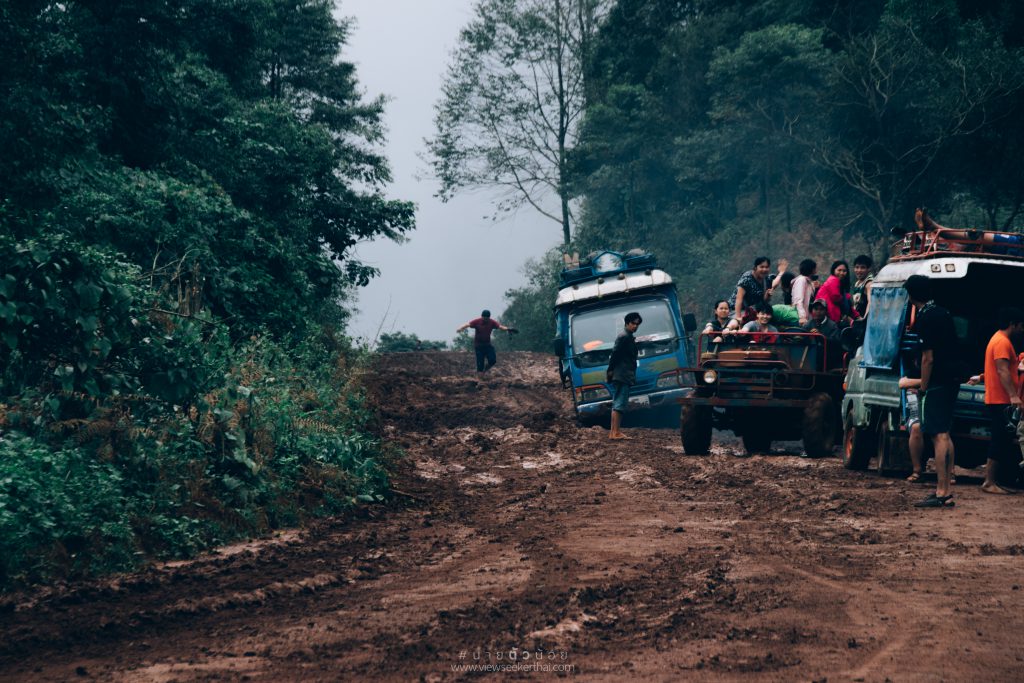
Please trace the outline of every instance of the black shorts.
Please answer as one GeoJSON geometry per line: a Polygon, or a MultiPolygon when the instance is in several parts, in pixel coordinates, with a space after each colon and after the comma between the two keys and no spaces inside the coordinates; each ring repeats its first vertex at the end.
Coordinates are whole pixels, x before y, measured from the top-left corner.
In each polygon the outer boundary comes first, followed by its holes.
{"type": "Polygon", "coordinates": [[[989,445],[988,458],[1001,464],[1016,465],[1021,461],[1021,452],[1016,439],[1015,430],[1009,422],[1007,412],[1010,404],[986,404],[986,410],[990,419],[991,440],[989,445]]]}
{"type": "Polygon", "coordinates": [[[943,386],[929,387],[920,402],[921,424],[922,431],[926,434],[933,435],[950,432],[952,421],[953,409],[959,388],[958,386],[943,386]]]}

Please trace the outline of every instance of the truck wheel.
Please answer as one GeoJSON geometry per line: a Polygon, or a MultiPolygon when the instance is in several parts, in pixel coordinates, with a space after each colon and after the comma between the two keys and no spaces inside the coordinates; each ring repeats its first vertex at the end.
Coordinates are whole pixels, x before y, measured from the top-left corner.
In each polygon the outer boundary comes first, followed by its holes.
{"type": "Polygon", "coordinates": [[[745,434],[741,437],[745,449],[748,455],[752,455],[757,453],[764,454],[770,452],[771,438],[763,433],[756,433],[754,434],[745,434]]]}
{"type": "Polygon", "coordinates": [[[707,455],[710,449],[712,430],[712,420],[711,409],[706,406],[697,406],[687,403],[682,405],[680,415],[680,423],[682,443],[684,451],[687,455],[707,455]]]}
{"type": "Polygon", "coordinates": [[[584,415],[577,409],[575,413],[577,424],[582,428],[588,428],[600,425],[603,421],[607,421],[607,418],[593,415],[584,415]]]}
{"type": "Polygon", "coordinates": [[[804,410],[803,423],[803,442],[806,455],[813,458],[830,456],[834,447],[836,439],[836,410],[834,401],[828,394],[819,393],[812,396],[804,410]]]}
{"type": "Polygon", "coordinates": [[[877,427],[875,449],[875,455],[877,459],[876,468],[879,475],[884,476],[892,475],[889,462],[891,453],[890,442],[889,415],[886,411],[882,416],[877,427]]]}
{"type": "Polygon", "coordinates": [[[847,414],[844,429],[844,439],[842,455],[844,467],[851,470],[862,470],[867,469],[875,446],[873,435],[869,428],[854,427],[852,409],[847,414]]]}

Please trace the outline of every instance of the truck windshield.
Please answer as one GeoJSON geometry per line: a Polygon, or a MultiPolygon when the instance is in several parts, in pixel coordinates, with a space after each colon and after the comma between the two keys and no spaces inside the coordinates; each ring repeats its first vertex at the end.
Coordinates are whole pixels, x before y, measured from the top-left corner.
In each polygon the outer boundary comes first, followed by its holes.
{"type": "Polygon", "coordinates": [[[677,333],[673,314],[667,301],[662,298],[641,301],[625,302],[614,306],[585,312],[574,315],[571,322],[572,350],[580,367],[606,366],[617,335],[624,329],[624,316],[633,311],[640,313],[643,321],[636,335],[639,358],[673,352],[676,347],[677,333]]]}

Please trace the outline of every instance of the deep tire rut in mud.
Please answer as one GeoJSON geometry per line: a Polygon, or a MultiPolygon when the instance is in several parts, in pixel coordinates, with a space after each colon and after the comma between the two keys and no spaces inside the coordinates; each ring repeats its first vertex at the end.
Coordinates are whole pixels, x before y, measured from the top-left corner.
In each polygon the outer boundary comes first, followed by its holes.
{"type": "Polygon", "coordinates": [[[1019,680],[1024,663],[1024,497],[983,496],[970,472],[961,474],[953,510],[915,510],[912,505],[929,487],[843,469],[838,458],[804,459],[798,445],[747,458],[736,439],[715,433],[709,456],[684,456],[678,430],[626,426],[630,440],[610,442],[605,428],[579,428],[550,356],[504,353],[489,377],[477,379],[467,353],[433,352],[384,356],[368,377],[383,436],[404,449],[392,502],[189,561],[162,565],[136,574],[0,596],[0,681],[70,680],[183,681],[204,680],[450,680],[476,675],[471,667],[505,668],[504,677],[580,676],[586,680],[1019,680]]]}

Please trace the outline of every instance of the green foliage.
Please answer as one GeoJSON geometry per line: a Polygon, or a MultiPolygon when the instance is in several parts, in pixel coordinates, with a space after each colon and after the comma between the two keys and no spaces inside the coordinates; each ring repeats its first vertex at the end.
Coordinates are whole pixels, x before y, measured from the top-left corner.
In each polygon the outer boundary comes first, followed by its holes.
{"type": "Polygon", "coordinates": [[[928,205],[936,215],[956,215],[981,227],[1011,229],[1024,207],[1024,177],[1013,169],[1021,150],[1020,118],[1024,108],[1024,52],[1018,32],[1024,17],[1018,2],[819,2],[815,0],[728,0],[724,1],[618,0],[601,23],[585,69],[587,98],[579,140],[571,155],[572,183],[584,200],[572,250],[646,248],[655,253],[679,283],[684,299],[704,304],[727,294],[758,253],[795,262],[808,256],[824,262],[865,252],[884,263],[890,227],[911,222],[915,206],[928,205]]]}
{"type": "Polygon", "coordinates": [[[308,517],[341,512],[358,502],[381,501],[388,491],[387,455],[375,437],[368,436],[370,415],[349,364],[355,360],[326,336],[291,349],[264,337],[257,337],[234,349],[226,345],[202,359],[213,367],[188,406],[172,405],[146,395],[89,399],[90,419],[67,417],[76,404],[65,401],[63,419],[49,418],[44,397],[22,396],[18,404],[0,406],[0,574],[0,587],[132,568],[151,559],[182,557],[225,541],[299,523],[308,517]]]}
{"type": "Polygon", "coordinates": [[[0,283],[0,363],[3,367],[3,386],[5,394],[24,385],[52,384],[66,391],[83,391],[95,395],[117,389],[129,389],[113,367],[118,357],[134,336],[132,307],[138,291],[132,280],[133,268],[110,252],[80,245],[60,236],[17,242],[8,237],[0,239],[0,259],[6,264],[0,283]]]}
{"type": "Polygon", "coordinates": [[[115,467],[73,447],[54,449],[50,445],[25,436],[5,435],[0,441],[0,588],[20,579],[33,580],[48,576],[80,574],[94,568],[105,570],[127,569],[135,564],[132,515],[124,496],[122,475],[115,467]]]}
{"type": "Polygon", "coordinates": [[[382,189],[391,173],[375,146],[382,138],[383,101],[362,102],[352,66],[337,59],[347,28],[332,18],[332,2],[320,0],[221,3],[202,0],[186,4],[120,3],[112,6],[77,2],[8,7],[0,17],[10,41],[0,47],[0,58],[12,65],[0,111],[0,145],[8,151],[0,161],[7,228],[17,237],[65,233],[87,244],[109,246],[150,274],[156,286],[178,286],[182,272],[195,277],[190,285],[214,315],[228,319],[239,336],[267,327],[275,334],[303,335],[302,325],[345,317],[338,304],[349,285],[364,285],[376,270],[351,258],[355,243],[378,236],[398,239],[414,225],[411,203],[385,199],[382,189]]]}
{"type": "Polygon", "coordinates": [[[353,65],[338,58],[349,27],[335,20],[330,0],[50,3],[32,0],[0,6],[0,58],[6,64],[0,108],[0,405],[0,587],[122,569],[156,558],[184,556],[220,542],[380,499],[388,489],[383,447],[372,435],[358,380],[360,362],[342,335],[348,295],[376,273],[351,255],[356,243],[378,237],[400,240],[413,226],[413,205],[384,196],[391,172],[381,154],[383,99],[363,102],[353,65]]]}
{"type": "Polygon", "coordinates": [[[447,344],[442,341],[421,340],[416,334],[410,334],[399,332],[382,334],[379,339],[376,348],[379,353],[386,353],[433,350],[443,350],[447,348],[447,344]]]}

